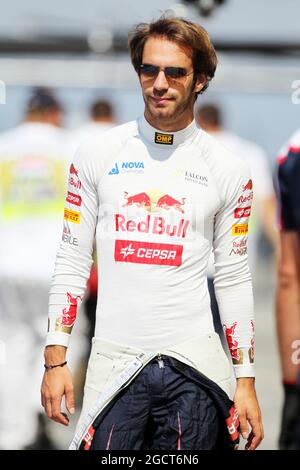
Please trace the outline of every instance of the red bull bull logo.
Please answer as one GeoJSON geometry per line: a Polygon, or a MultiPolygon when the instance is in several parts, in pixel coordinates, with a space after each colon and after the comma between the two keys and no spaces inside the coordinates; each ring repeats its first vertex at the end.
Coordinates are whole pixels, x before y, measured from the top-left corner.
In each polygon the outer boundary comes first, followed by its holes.
{"type": "Polygon", "coordinates": [[[240,363],[240,362],[242,358],[240,353],[241,353],[240,349],[238,347],[238,343],[239,342],[234,339],[235,330],[238,322],[234,322],[229,328],[225,323],[223,326],[228,345],[233,361],[233,363],[240,363]]]}
{"type": "Polygon", "coordinates": [[[147,210],[151,210],[151,200],[148,194],[144,192],[136,194],[137,195],[128,196],[128,192],[124,192],[124,196],[127,201],[122,207],[126,207],[134,205],[138,207],[142,207],[146,209],[147,210]]]}
{"type": "Polygon", "coordinates": [[[184,213],[184,211],[182,207],[185,203],[186,198],[182,198],[182,199],[181,203],[179,200],[175,199],[167,194],[166,194],[159,199],[157,203],[157,208],[161,208],[166,210],[170,210],[172,208],[182,213],[184,213]]]}
{"type": "Polygon", "coordinates": [[[72,162],[70,167],[69,178],[69,184],[77,189],[80,189],[81,187],[81,181],[80,181],[78,172],[72,162]]]}
{"type": "Polygon", "coordinates": [[[62,314],[59,318],[57,318],[55,326],[55,330],[70,334],[76,319],[77,313],[78,303],[83,299],[79,296],[73,296],[71,293],[67,292],[67,298],[69,307],[63,309],[62,314]]]}
{"type": "Polygon", "coordinates": [[[243,192],[244,192],[248,190],[250,190],[250,192],[253,188],[253,186],[252,179],[250,179],[245,186],[244,184],[242,188],[243,192]]]}

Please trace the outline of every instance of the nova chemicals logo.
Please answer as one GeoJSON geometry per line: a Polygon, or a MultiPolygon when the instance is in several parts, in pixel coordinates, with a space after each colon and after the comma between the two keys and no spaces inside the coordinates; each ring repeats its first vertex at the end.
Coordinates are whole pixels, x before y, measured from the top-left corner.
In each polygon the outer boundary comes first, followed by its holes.
{"type": "Polygon", "coordinates": [[[108,174],[111,175],[117,175],[121,173],[143,173],[144,171],[144,163],[142,162],[133,161],[129,162],[121,162],[121,164],[115,163],[115,166],[110,170],[108,174]]]}

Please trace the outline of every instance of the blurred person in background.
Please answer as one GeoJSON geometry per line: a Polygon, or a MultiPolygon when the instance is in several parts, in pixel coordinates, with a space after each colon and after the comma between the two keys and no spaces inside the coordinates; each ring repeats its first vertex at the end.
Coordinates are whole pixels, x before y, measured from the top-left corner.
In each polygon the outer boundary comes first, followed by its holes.
{"type": "MultiPolygon", "coordinates": [[[[254,198],[252,202],[251,216],[249,218],[249,231],[250,235],[247,249],[248,253],[250,270],[254,275],[256,266],[259,240],[261,230],[275,251],[277,246],[277,234],[275,228],[275,198],[271,173],[268,166],[267,156],[263,148],[254,142],[247,140],[224,128],[221,108],[214,104],[208,103],[199,107],[196,112],[196,119],[200,127],[218,140],[225,147],[246,162],[250,169],[253,183],[254,193],[254,198]]],[[[214,277],[214,260],[213,255],[211,255],[208,268],[208,282],[215,328],[218,333],[224,342],[223,332],[220,320],[218,306],[215,294],[213,281],[214,277]]],[[[245,251],[245,247],[233,247],[233,251],[239,252],[241,255],[245,251]]]]}
{"type": "Polygon", "coordinates": [[[194,117],[194,104],[198,94],[204,91],[213,77],[217,62],[215,51],[205,30],[195,23],[183,19],[163,17],[149,24],[141,23],[131,33],[129,41],[132,63],[138,75],[145,104],[144,116],[86,141],[79,147],[70,169],[69,189],[77,195],[76,201],[66,200],[64,217],[78,243],[70,248],[62,244],[57,254],[49,305],[49,324],[45,352],[45,372],[41,389],[41,401],[49,418],[68,427],[70,417],[62,412],[63,397],[69,414],[74,413],[72,376],[67,366],[66,353],[79,306],[83,298],[92,262],[93,244],[96,236],[100,270],[96,328],[87,374],[83,407],[71,449],[97,450],[132,449],[236,449],[242,432],[248,450],[255,450],[263,438],[261,415],[254,384],[254,321],[251,277],[246,256],[230,257],[233,241],[247,245],[247,216],[241,210],[237,219],[234,215],[240,196],[253,197],[249,168],[207,134],[197,128],[194,117]],[[206,268],[212,242],[215,250],[217,271],[215,281],[222,320],[228,327],[227,339],[230,345],[236,378],[234,397],[231,401],[231,367],[213,327],[206,278],[206,268]]]}
{"type": "Polygon", "coordinates": [[[278,215],[280,234],[280,248],[276,303],[277,332],[281,363],[284,398],[281,421],[281,429],[279,439],[279,449],[284,450],[300,450],[300,327],[300,128],[282,148],[279,153],[275,183],[278,205],[278,215]]]}
{"type": "Polygon", "coordinates": [[[62,225],[60,216],[64,201],[66,187],[65,182],[69,160],[64,132],[61,128],[62,124],[62,105],[50,90],[42,88],[33,89],[27,103],[24,122],[0,135],[0,332],[0,339],[5,342],[6,352],[6,364],[0,364],[0,387],[1,391],[0,412],[0,449],[21,449],[28,445],[35,445],[46,448],[53,447],[44,430],[42,415],[37,416],[40,411],[39,386],[43,371],[41,367],[41,349],[44,339],[45,320],[43,313],[48,304],[49,290],[55,255],[59,240],[58,234],[62,225]]]}
{"type": "Polygon", "coordinates": [[[72,154],[76,151],[80,143],[90,137],[96,133],[101,133],[109,129],[115,125],[115,115],[114,111],[113,106],[109,100],[103,99],[96,99],[91,105],[89,111],[89,121],[77,129],[76,129],[71,132],[71,136],[72,154]]]}

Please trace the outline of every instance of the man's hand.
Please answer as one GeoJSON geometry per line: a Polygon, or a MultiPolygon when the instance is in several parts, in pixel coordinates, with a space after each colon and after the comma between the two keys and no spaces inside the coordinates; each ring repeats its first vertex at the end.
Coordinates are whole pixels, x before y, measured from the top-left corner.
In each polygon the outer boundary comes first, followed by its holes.
{"type": "MultiPolygon", "coordinates": [[[[74,414],[75,410],[75,404],[72,377],[68,368],[65,364],[65,366],[52,369],[45,371],[41,387],[41,402],[48,417],[53,420],[64,425],[68,426],[69,422],[69,418],[66,414],[61,412],[61,404],[62,398],[65,394],[65,400],[67,409],[70,414],[74,414]]],[[[45,360],[46,364],[56,364],[64,362],[65,358],[65,348],[58,346],[51,346],[46,348],[45,355],[45,360]]]]}
{"type": "Polygon", "coordinates": [[[256,395],[254,384],[254,379],[250,378],[237,378],[237,386],[234,398],[234,403],[239,415],[241,433],[244,439],[248,439],[244,450],[255,450],[259,445],[264,437],[264,434],[260,409],[256,395]],[[251,428],[251,430],[249,434],[249,424],[251,428]]]}

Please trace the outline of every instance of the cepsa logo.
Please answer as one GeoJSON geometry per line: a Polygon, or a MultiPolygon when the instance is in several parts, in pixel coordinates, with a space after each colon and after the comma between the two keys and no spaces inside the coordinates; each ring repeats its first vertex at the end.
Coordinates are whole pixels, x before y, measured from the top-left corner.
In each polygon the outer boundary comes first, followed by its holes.
{"type": "Polygon", "coordinates": [[[240,207],[235,209],[234,212],[234,218],[248,218],[250,216],[251,212],[251,206],[246,206],[248,207],[240,207]]]}
{"type": "Polygon", "coordinates": [[[158,144],[171,145],[173,144],[174,135],[172,134],[166,134],[155,132],[155,137],[154,141],[158,144]]]}
{"type": "Polygon", "coordinates": [[[237,224],[233,226],[232,227],[232,235],[235,236],[245,235],[248,234],[248,224],[237,224]]]}
{"type": "Polygon", "coordinates": [[[182,258],[183,246],[161,243],[153,243],[123,240],[115,240],[115,261],[122,262],[126,262],[142,264],[149,264],[175,266],[180,266],[182,263],[182,258]]]}
{"type": "Polygon", "coordinates": [[[68,192],[66,199],[66,201],[70,203],[71,204],[78,206],[81,206],[81,198],[80,196],[75,194],[71,192],[68,192]]]}
{"type": "Polygon", "coordinates": [[[69,182],[69,184],[77,189],[80,189],[81,187],[81,181],[80,181],[78,172],[72,162],[70,167],[69,182]]]}

